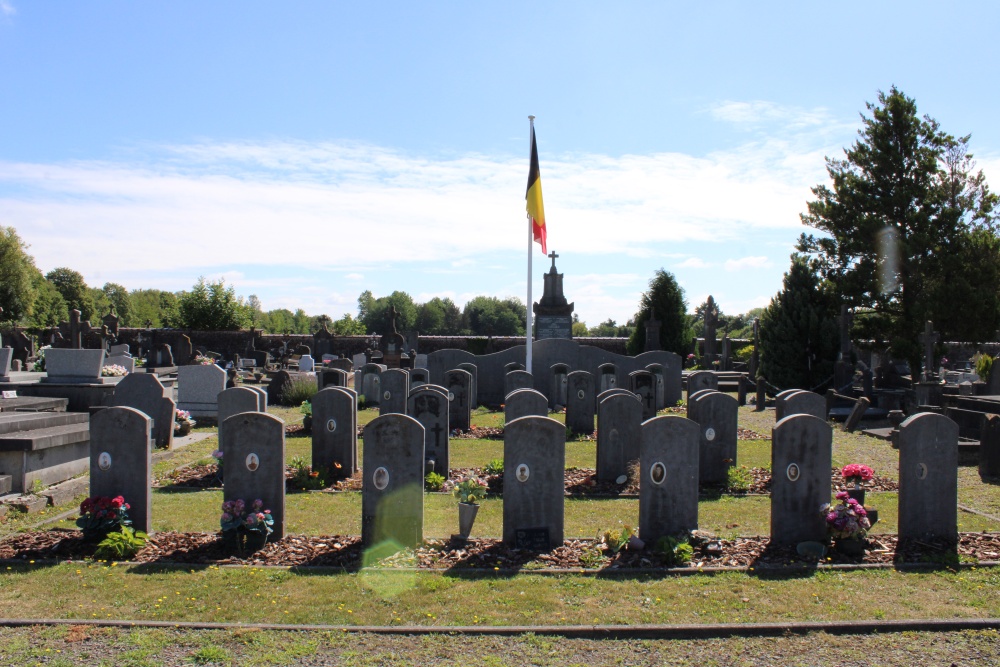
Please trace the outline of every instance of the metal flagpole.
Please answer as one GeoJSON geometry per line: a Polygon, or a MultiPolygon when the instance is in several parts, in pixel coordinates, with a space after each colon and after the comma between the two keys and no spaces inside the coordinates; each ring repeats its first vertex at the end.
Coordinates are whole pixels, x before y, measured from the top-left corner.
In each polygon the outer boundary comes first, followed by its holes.
{"type": "MultiPolygon", "coordinates": [[[[532,329],[532,273],[533,229],[531,217],[530,213],[525,212],[527,216],[528,240],[527,277],[527,310],[526,339],[526,371],[532,374],[532,344],[533,340],[532,329]]],[[[530,170],[531,150],[531,144],[533,137],[533,123],[535,116],[529,115],[530,132],[529,133],[529,168],[530,170]]]]}

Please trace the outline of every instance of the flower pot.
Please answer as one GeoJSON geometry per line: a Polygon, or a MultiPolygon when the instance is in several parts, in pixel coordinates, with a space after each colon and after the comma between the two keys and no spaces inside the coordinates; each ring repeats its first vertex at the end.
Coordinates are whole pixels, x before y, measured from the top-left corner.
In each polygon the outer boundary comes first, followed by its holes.
{"type": "Polygon", "coordinates": [[[303,419],[303,428],[305,432],[311,432],[312,424],[312,415],[305,415],[303,419]]]}
{"type": "Polygon", "coordinates": [[[240,556],[251,554],[261,549],[265,545],[268,533],[248,530],[244,528],[238,528],[234,530],[223,531],[222,536],[227,551],[234,553],[240,556]]]}
{"type": "Polygon", "coordinates": [[[189,434],[192,429],[192,427],[190,423],[186,421],[182,422],[176,422],[174,432],[175,436],[183,437],[189,434]]]}
{"type": "Polygon", "coordinates": [[[865,500],[865,488],[848,488],[847,491],[849,497],[855,499],[860,505],[864,506],[865,500]]]}
{"type": "Polygon", "coordinates": [[[459,534],[464,538],[468,538],[471,531],[480,506],[472,503],[459,503],[459,534]]]}
{"type": "Polygon", "coordinates": [[[835,547],[838,553],[846,556],[855,557],[864,557],[866,545],[864,538],[837,538],[835,542],[835,547]]]}

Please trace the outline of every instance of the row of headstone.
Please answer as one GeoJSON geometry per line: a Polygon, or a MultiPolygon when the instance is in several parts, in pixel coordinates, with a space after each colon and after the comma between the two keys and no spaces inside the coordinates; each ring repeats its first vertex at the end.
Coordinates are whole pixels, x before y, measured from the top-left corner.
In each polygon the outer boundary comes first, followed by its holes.
{"type": "MultiPolygon", "coordinates": [[[[512,420],[505,427],[503,541],[520,547],[541,549],[561,545],[564,538],[565,426],[550,417],[531,415],[512,420]]],[[[402,546],[414,546],[423,541],[423,482],[427,457],[425,428],[416,418],[400,414],[387,414],[365,426],[366,461],[362,495],[362,536],[367,547],[387,541],[402,546]]],[[[776,545],[825,540],[826,524],[818,509],[830,500],[832,447],[832,426],[814,415],[793,414],[776,423],[772,433],[771,538],[776,545]]],[[[908,417],[900,426],[899,535],[901,539],[941,538],[954,541],[957,535],[957,478],[958,426],[951,420],[931,412],[908,417]]],[[[675,416],[661,416],[643,422],[639,435],[639,522],[641,538],[653,545],[659,537],[683,534],[698,527],[698,486],[702,429],[695,421],[675,416]]],[[[231,415],[219,425],[226,469],[225,500],[262,500],[274,518],[275,540],[284,536],[285,453],[284,422],[258,410],[231,415]]],[[[132,506],[131,515],[136,529],[150,531],[151,419],[142,412],[130,407],[113,407],[97,412],[92,420],[91,495],[123,495],[132,506]]],[[[352,391],[339,388],[324,389],[333,404],[325,418],[347,420],[330,431],[351,427],[352,391]]],[[[621,402],[635,412],[636,397],[613,393],[602,401],[621,402]]],[[[423,388],[416,394],[441,395],[436,389],[423,388]]]]}

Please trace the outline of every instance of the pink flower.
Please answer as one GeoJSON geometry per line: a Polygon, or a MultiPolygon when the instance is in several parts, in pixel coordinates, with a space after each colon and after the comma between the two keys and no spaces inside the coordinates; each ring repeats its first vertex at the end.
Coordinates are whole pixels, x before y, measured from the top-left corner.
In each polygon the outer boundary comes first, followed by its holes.
{"type": "Polygon", "coordinates": [[[849,494],[845,491],[839,491],[841,492],[837,492],[835,497],[839,500],[841,500],[845,499],[849,497],[849,494]]]}

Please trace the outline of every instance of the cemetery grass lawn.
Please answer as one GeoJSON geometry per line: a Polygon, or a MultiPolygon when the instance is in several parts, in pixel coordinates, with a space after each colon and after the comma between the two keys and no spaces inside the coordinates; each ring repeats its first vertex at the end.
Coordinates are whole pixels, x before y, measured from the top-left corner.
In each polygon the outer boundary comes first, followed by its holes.
{"type": "Polygon", "coordinates": [[[679,624],[950,618],[994,618],[1000,615],[1000,570],[995,568],[923,571],[868,570],[756,575],[752,572],[681,575],[604,574],[600,576],[519,574],[513,576],[439,573],[373,569],[352,573],[236,567],[164,568],[141,566],[67,563],[53,566],[18,564],[0,570],[0,607],[9,618],[97,619],[393,626],[679,624]]]}
{"type": "Polygon", "coordinates": [[[436,635],[417,638],[323,631],[277,632],[256,629],[187,631],[161,628],[93,628],[81,626],[35,627],[0,629],[0,659],[4,664],[91,665],[102,667],[209,664],[241,665],[247,667],[296,664],[356,666],[382,664],[429,667],[460,665],[498,667],[529,665],[565,665],[582,666],[671,664],[683,667],[717,667],[723,665],[825,665],[870,664],[882,667],[910,667],[915,664],[956,665],[980,665],[1000,662],[1000,636],[994,631],[865,635],[860,646],[856,638],[819,633],[779,637],[694,640],[641,640],[629,641],[569,639],[528,633],[513,637],[436,635]]]}

